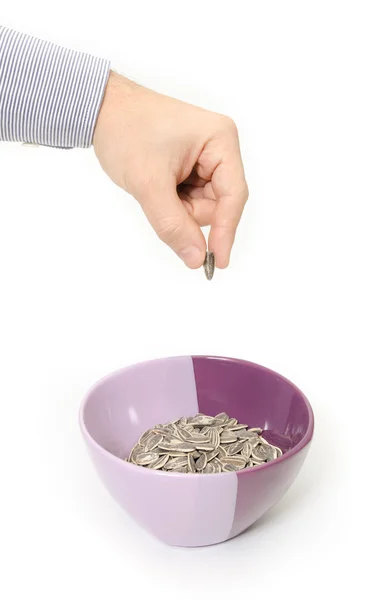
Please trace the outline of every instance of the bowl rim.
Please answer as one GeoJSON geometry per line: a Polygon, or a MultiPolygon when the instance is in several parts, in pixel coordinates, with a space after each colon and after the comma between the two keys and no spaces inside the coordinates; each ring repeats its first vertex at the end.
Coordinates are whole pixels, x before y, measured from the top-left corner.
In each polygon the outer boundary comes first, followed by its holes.
{"type": "Polygon", "coordinates": [[[306,407],[308,414],[308,424],[306,432],[300,441],[292,449],[273,461],[234,472],[223,473],[207,474],[207,477],[232,476],[230,475],[249,473],[256,471],[270,468],[285,462],[309,445],[312,440],[314,429],[314,414],[309,401],[305,395],[293,382],[276,371],[252,361],[237,358],[214,355],[205,355],[194,354],[190,355],[181,355],[162,357],[137,362],[121,368],[109,373],[98,380],[89,389],[83,398],[79,411],[79,425],[82,433],[86,441],[97,450],[115,463],[130,469],[142,470],[142,472],[158,476],[179,477],[189,475],[193,477],[204,475],[200,473],[190,473],[168,472],[148,469],[125,461],[102,447],[92,436],[89,432],[84,419],[84,415],[87,404],[95,391],[106,382],[116,377],[122,373],[132,370],[141,365],[145,365],[168,359],[185,358],[202,358],[220,360],[253,366],[269,373],[275,376],[291,386],[301,397],[306,407]]]}

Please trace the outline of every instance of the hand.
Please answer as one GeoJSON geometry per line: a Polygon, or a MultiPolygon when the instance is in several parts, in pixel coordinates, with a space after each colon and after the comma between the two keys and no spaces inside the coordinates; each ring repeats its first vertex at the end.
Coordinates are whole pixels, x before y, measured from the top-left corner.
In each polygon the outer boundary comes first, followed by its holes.
{"type": "Polygon", "coordinates": [[[198,268],[203,264],[206,250],[206,242],[200,227],[210,225],[209,250],[214,251],[217,267],[224,268],[228,266],[236,231],[248,194],[240,152],[237,129],[233,121],[228,118],[159,94],[134,83],[112,71],[109,79],[94,135],[94,149],[102,167],[115,183],[137,199],[158,236],[176,252],[189,268],[198,268]]]}

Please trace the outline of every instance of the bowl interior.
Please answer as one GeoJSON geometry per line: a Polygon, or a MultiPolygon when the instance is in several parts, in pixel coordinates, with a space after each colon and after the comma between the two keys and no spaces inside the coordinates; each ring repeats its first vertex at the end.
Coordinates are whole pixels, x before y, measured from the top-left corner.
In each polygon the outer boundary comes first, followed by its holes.
{"type": "Polygon", "coordinates": [[[98,383],[87,396],[81,409],[81,423],[96,443],[117,457],[124,458],[144,431],[159,423],[163,423],[200,412],[213,416],[220,412],[225,412],[251,427],[258,426],[264,429],[263,435],[268,441],[277,445],[285,452],[295,447],[312,429],[312,413],[309,404],[304,396],[293,384],[276,373],[253,363],[229,358],[197,356],[183,356],[152,361],[132,366],[107,377],[98,383]]]}

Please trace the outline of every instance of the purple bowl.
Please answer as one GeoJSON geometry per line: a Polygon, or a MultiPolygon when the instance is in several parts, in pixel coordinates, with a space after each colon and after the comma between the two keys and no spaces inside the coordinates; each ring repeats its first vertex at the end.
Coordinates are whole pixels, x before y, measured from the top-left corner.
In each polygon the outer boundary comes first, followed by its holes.
{"type": "Polygon", "coordinates": [[[81,429],[90,454],[101,479],[113,498],[142,526],[166,544],[182,546],[205,546],[228,540],[245,530],[280,500],[294,480],[306,457],[313,434],[313,414],[309,403],[300,390],[282,376],[257,364],[235,359],[206,356],[184,356],[156,360],[131,366],[108,376],[96,384],[85,398],[80,411],[81,429]],[[225,412],[251,427],[258,426],[264,429],[263,437],[283,449],[283,456],[267,464],[232,473],[202,475],[160,472],[130,464],[124,460],[142,433],[156,424],[171,421],[183,416],[191,416],[199,412],[214,416],[220,412],[225,412]]]}

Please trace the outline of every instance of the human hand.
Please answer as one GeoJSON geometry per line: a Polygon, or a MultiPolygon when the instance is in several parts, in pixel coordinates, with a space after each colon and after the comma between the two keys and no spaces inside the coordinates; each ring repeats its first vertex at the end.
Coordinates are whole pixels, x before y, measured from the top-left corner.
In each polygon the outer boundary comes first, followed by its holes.
{"type": "Polygon", "coordinates": [[[228,266],[236,231],[248,194],[240,152],[237,129],[233,121],[227,117],[199,108],[157,93],[134,83],[122,76],[112,72],[110,76],[95,130],[93,142],[95,151],[102,167],[114,182],[137,199],[150,223],[160,238],[171,247],[189,268],[198,268],[204,263],[206,248],[206,242],[200,227],[210,225],[209,250],[214,252],[217,267],[224,268],[228,266]]]}

